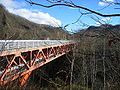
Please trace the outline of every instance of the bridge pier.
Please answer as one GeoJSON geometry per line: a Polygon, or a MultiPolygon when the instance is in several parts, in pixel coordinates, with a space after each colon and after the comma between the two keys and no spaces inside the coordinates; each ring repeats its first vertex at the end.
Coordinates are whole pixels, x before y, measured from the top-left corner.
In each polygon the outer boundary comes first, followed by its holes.
{"type": "Polygon", "coordinates": [[[27,74],[23,75],[21,79],[20,80],[20,86],[21,86],[25,85],[28,79],[32,72],[33,71],[28,72],[27,74]]]}

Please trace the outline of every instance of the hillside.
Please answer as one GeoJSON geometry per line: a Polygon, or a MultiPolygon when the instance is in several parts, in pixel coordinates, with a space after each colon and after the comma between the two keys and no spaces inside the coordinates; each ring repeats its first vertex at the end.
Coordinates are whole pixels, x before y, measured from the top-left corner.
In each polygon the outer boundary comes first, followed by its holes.
{"type": "Polygon", "coordinates": [[[29,39],[34,40],[38,40],[49,39],[47,38],[52,39],[67,39],[69,35],[67,35],[69,34],[62,29],[63,28],[48,26],[50,25],[37,24],[29,21],[24,18],[21,17],[8,12],[5,8],[4,6],[0,5],[0,39],[16,39],[20,40],[18,39],[24,40],[24,39],[28,40],[29,39]]]}
{"type": "Polygon", "coordinates": [[[80,30],[76,33],[75,34],[76,39],[78,37],[80,38],[83,37],[81,38],[86,37],[95,37],[104,38],[105,37],[110,39],[115,38],[115,37],[120,38],[120,25],[114,25],[116,26],[105,24],[104,26],[104,24],[100,26],[91,26],[86,29],[80,30]]]}
{"type": "Polygon", "coordinates": [[[120,89],[120,66],[119,68],[120,64],[120,25],[115,25],[115,26],[105,24],[107,25],[95,26],[91,26],[86,29],[80,31],[74,34],[75,35],[75,39],[78,40],[78,43],[76,51],[76,55],[75,66],[79,66],[79,68],[75,67],[74,74],[74,75],[76,79],[74,82],[77,84],[80,84],[87,87],[92,88],[94,89],[92,90],[103,90],[104,87],[105,89],[106,90],[118,90],[119,87],[120,89]],[[80,71],[79,73],[77,72],[80,71]]]}

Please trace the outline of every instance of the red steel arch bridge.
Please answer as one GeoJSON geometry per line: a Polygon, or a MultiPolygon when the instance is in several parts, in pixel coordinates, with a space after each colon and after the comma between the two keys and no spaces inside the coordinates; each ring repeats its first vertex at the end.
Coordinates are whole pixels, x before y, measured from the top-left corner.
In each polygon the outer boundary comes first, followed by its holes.
{"type": "Polygon", "coordinates": [[[5,84],[14,80],[18,78],[19,77],[21,77],[20,81],[20,85],[24,85],[26,82],[28,78],[32,72],[34,70],[44,65],[61,56],[64,55],[72,50],[74,46],[74,41],[64,40],[0,40],[0,85],[5,85],[5,84]]]}

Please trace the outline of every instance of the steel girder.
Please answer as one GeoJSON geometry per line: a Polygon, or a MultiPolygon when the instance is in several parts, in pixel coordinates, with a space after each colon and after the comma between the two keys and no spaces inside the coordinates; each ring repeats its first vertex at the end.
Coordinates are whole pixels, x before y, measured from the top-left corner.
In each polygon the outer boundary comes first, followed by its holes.
{"type": "Polygon", "coordinates": [[[5,85],[5,84],[14,80],[18,78],[19,76],[20,78],[20,83],[18,84],[23,85],[26,83],[26,82],[28,78],[34,69],[38,68],[59,57],[71,51],[74,45],[73,43],[68,43],[70,44],[56,45],[46,47],[30,49],[20,50],[18,51],[4,52],[0,54],[0,85],[5,85]]]}

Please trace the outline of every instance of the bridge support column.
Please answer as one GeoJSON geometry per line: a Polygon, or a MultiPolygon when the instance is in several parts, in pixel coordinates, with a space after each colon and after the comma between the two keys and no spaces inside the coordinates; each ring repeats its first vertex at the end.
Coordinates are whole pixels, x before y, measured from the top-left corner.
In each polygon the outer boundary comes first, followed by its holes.
{"type": "Polygon", "coordinates": [[[25,85],[25,84],[29,77],[32,72],[33,71],[28,72],[27,74],[23,75],[20,81],[20,85],[22,86],[25,85]]]}

